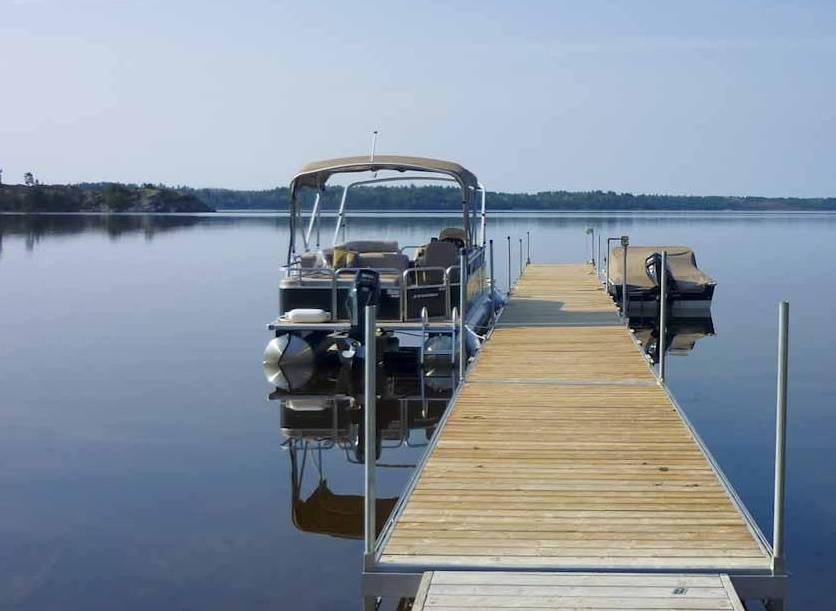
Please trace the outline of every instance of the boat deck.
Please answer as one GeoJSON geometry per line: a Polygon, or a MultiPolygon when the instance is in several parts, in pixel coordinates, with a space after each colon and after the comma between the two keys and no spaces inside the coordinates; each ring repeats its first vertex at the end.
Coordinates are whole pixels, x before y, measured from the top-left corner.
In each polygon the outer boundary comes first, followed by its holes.
{"type": "Polygon", "coordinates": [[[589,265],[531,265],[526,268],[493,332],[470,369],[420,469],[379,543],[375,566],[385,571],[418,571],[446,569],[697,572],[747,574],[769,574],[770,549],[666,389],[661,386],[589,265]]]}

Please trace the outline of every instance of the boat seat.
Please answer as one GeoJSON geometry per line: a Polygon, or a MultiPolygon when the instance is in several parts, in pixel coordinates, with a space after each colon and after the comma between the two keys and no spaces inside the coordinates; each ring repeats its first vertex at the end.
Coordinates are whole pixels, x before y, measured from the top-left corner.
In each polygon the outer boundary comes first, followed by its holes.
{"type": "Polygon", "coordinates": [[[303,269],[315,269],[325,267],[330,267],[332,263],[333,251],[331,248],[317,251],[312,251],[306,252],[300,255],[300,264],[303,269]]]}
{"type": "Polygon", "coordinates": [[[440,267],[445,268],[459,264],[459,250],[452,242],[436,240],[424,246],[417,262],[419,267],[440,267]]]}
{"type": "MultiPolygon", "coordinates": [[[[459,264],[459,250],[452,242],[435,240],[423,246],[416,260],[416,267],[433,267],[446,269],[459,264]]],[[[437,271],[418,272],[416,279],[417,283],[425,285],[440,284],[444,281],[443,274],[437,271]]],[[[457,278],[458,274],[455,274],[453,279],[457,278]]]]}
{"type": "Polygon", "coordinates": [[[361,254],[366,253],[399,253],[399,245],[397,241],[379,240],[352,240],[336,247],[346,250],[353,251],[361,254]]]}
{"type": "Polygon", "coordinates": [[[409,260],[407,256],[399,252],[360,252],[358,256],[358,267],[377,269],[395,269],[402,273],[409,265],[409,260]]]}
{"type": "Polygon", "coordinates": [[[441,230],[439,237],[439,241],[451,242],[459,248],[465,247],[466,241],[466,234],[465,230],[459,227],[448,227],[441,230]]]}

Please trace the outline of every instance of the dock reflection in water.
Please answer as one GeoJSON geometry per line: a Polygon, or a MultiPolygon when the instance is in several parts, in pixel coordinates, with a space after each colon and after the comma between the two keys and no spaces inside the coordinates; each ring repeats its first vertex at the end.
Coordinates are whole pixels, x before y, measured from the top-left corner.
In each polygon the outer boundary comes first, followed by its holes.
{"type": "MultiPolygon", "coordinates": [[[[363,369],[361,365],[320,365],[307,371],[286,371],[287,384],[271,393],[268,398],[279,402],[282,445],[289,453],[291,470],[292,518],[294,526],[300,531],[358,540],[363,538],[363,497],[361,488],[354,494],[338,494],[332,491],[324,469],[323,452],[343,453],[346,462],[364,464],[363,369]]],[[[377,469],[401,469],[407,476],[415,466],[415,462],[388,462],[386,457],[403,448],[419,448],[427,445],[449,402],[456,385],[455,371],[448,365],[438,369],[424,369],[413,359],[385,363],[378,369],[377,428],[377,469]]],[[[377,499],[377,529],[382,528],[399,498],[395,496],[377,499]]]]}

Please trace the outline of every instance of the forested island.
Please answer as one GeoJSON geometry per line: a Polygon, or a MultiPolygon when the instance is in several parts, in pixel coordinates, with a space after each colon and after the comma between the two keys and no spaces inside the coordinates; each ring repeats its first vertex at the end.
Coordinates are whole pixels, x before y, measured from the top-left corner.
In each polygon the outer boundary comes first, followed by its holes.
{"type": "Polygon", "coordinates": [[[137,212],[144,213],[185,213],[210,212],[214,210],[191,192],[153,185],[127,185],[115,183],[97,183],[85,185],[49,185],[37,184],[15,185],[0,185],[0,212],[42,213],[47,212],[79,212],[112,213],[137,212]]]}
{"type": "MultiPolygon", "coordinates": [[[[637,211],[646,210],[697,211],[822,211],[836,210],[836,198],[794,198],[707,196],[655,195],[592,191],[581,192],[559,191],[546,191],[535,193],[519,193],[487,192],[487,207],[493,211],[525,210],[530,211],[637,211]]],[[[397,186],[393,187],[355,187],[349,192],[348,203],[352,211],[385,211],[460,210],[460,194],[457,188],[437,186],[397,186]]],[[[205,188],[186,190],[208,205],[218,210],[287,210],[289,203],[289,191],[285,186],[276,189],[244,191],[205,188]]],[[[323,202],[326,209],[336,210],[343,190],[337,186],[325,189],[323,202]]],[[[310,193],[305,201],[310,203],[310,193]]]]}
{"type": "MultiPolygon", "coordinates": [[[[164,185],[105,183],[82,183],[74,185],[0,185],[0,212],[95,212],[108,213],[131,212],[164,213],[177,212],[186,213],[233,210],[286,211],[289,205],[289,190],[285,187],[262,190],[238,190],[215,188],[169,187],[164,185]]],[[[488,209],[495,211],[646,211],[658,210],[679,211],[836,211],[836,197],[806,198],[661,195],[621,193],[610,191],[546,191],[535,193],[488,192],[488,209]]],[[[460,209],[460,195],[458,189],[442,186],[397,186],[393,187],[356,187],[349,193],[349,207],[353,211],[455,211],[460,209]]],[[[333,186],[326,189],[323,195],[325,209],[336,210],[343,190],[339,187],[333,186]]],[[[302,199],[303,206],[308,207],[313,197],[309,191],[302,199]]]]}

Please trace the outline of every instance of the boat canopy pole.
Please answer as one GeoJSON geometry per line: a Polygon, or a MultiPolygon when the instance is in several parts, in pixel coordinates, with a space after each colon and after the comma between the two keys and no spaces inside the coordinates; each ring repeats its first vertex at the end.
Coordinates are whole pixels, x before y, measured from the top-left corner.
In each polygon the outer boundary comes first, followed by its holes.
{"type": "Polygon", "coordinates": [[[289,230],[288,258],[287,263],[291,264],[295,255],[296,212],[297,201],[295,192],[291,194],[289,206],[289,230]]]}
{"type": "Polygon", "coordinates": [[[345,213],[348,190],[353,187],[358,186],[391,182],[410,182],[415,181],[438,182],[449,182],[459,184],[457,180],[453,178],[443,177],[421,176],[401,176],[395,177],[375,178],[355,181],[348,184],[343,188],[334,235],[333,242],[334,247],[338,244],[340,229],[345,225],[346,217],[345,213]]]}
{"type": "Polygon", "coordinates": [[[314,225],[317,221],[319,213],[321,197],[321,192],[317,191],[308,227],[303,237],[304,241],[305,251],[307,252],[309,249],[310,238],[314,225]]]}
{"type": "Polygon", "coordinates": [[[300,187],[317,188],[317,193],[307,230],[301,232],[306,252],[308,252],[311,236],[315,226],[319,232],[322,193],[329,178],[335,174],[370,171],[374,173],[375,179],[351,183],[344,188],[334,236],[335,245],[339,237],[339,229],[345,225],[345,204],[347,190],[354,185],[380,182],[430,180],[458,183],[461,188],[461,197],[466,247],[472,247],[476,240],[476,217],[473,199],[477,191],[482,191],[482,215],[478,246],[485,247],[485,190],[473,174],[458,164],[442,160],[414,157],[386,155],[378,157],[375,153],[376,138],[373,138],[372,154],[368,157],[349,157],[325,160],[307,164],[295,175],[290,184],[291,207],[290,222],[292,233],[289,243],[289,264],[296,252],[295,231],[300,228],[301,214],[297,194],[300,187]],[[429,172],[437,175],[430,177],[399,177],[376,179],[379,170],[429,172]],[[443,179],[439,174],[448,176],[443,179]]]}

